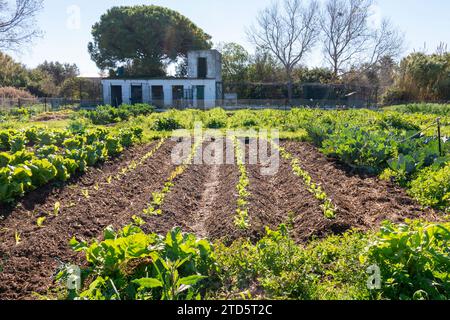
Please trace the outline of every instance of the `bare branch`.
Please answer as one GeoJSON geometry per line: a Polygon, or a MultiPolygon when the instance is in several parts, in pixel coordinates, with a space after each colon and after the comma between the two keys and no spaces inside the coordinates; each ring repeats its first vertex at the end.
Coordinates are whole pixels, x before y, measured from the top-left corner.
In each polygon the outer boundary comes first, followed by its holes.
{"type": "Polygon", "coordinates": [[[302,0],[284,0],[282,7],[276,2],[258,14],[256,21],[256,25],[252,26],[247,32],[249,40],[258,48],[269,52],[275,56],[283,66],[285,70],[288,83],[288,89],[289,101],[292,96],[292,83],[291,75],[294,68],[301,62],[305,55],[311,51],[318,39],[320,32],[318,21],[319,6],[315,0],[311,1],[309,6],[304,5],[302,0]]]}
{"type": "Polygon", "coordinates": [[[373,0],[328,0],[324,9],[321,15],[321,27],[324,39],[324,51],[327,61],[330,65],[336,78],[346,70],[353,66],[361,65],[370,66],[376,64],[382,57],[386,56],[395,57],[401,52],[403,45],[403,37],[392,25],[388,20],[383,20],[379,28],[371,28],[368,22],[372,14],[371,8],[373,4],[373,0]]]}
{"type": "Polygon", "coordinates": [[[35,27],[35,18],[37,14],[42,8],[43,4],[43,0],[16,0],[14,6],[10,4],[8,0],[0,0],[0,48],[7,50],[18,50],[23,45],[30,42],[34,38],[40,35],[40,31],[35,27]]]}

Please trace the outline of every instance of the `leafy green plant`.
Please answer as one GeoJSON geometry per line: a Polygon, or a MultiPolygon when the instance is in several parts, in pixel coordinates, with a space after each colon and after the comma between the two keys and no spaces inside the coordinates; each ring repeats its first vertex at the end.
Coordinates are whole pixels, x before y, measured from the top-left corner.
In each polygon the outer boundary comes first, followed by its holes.
{"type": "Polygon", "coordinates": [[[368,248],[368,257],[380,267],[382,279],[382,295],[389,299],[400,299],[404,300],[419,299],[446,300],[450,298],[450,276],[449,272],[450,260],[450,223],[437,224],[418,221],[408,221],[403,224],[396,225],[390,222],[385,222],[375,240],[368,248]]]}
{"type": "Polygon", "coordinates": [[[153,130],[160,131],[171,131],[175,130],[183,128],[182,127],[178,120],[174,118],[170,117],[159,117],[155,122],[153,126],[153,130]]]}
{"type": "MultiPolygon", "coordinates": [[[[120,299],[124,300],[137,299],[169,300],[188,299],[198,299],[201,295],[201,289],[204,288],[205,280],[215,268],[212,244],[205,240],[200,240],[191,234],[183,234],[179,228],[175,228],[164,237],[154,234],[146,234],[138,227],[134,225],[128,225],[117,233],[110,227],[105,230],[103,242],[95,241],[90,245],[73,239],[69,242],[74,250],[85,252],[87,262],[89,266],[83,270],[90,282],[85,282],[85,290],[74,294],[78,299],[120,299]]],[[[63,279],[67,275],[66,271],[61,271],[57,279],[63,279]]]]}
{"type": "Polygon", "coordinates": [[[140,115],[149,115],[154,112],[154,107],[147,104],[143,104],[127,105],[124,104],[118,107],[114,107],[107,105],[98,107],[94,110],[88,110],[80,112],[80,115],[90,120],[93,124],[98,125],[105,125],[129,120],[132,117],[136,117],[140,115]]]}
{"type": "Polygon", "coordinates": [[[253,287],[258,287],[258,299],[368,299],[370,294],[366,286],[366,264],[361,264],[358,257],[364,250],[368,243],[368,236],[353,231],[340,236],[332,236],[322,240],[316,240],[304,246],[297,245],[291,236],[289,228],[285,225],[281,225],[277,230],[266,229],[266,235],[256,243],[252,243],[248,240],[241,239],[228,246],[221,243],[216,244],[216,258],[219,272],[218,276],[223,286],[213,297],[224,299],[240,298],[242,293],[253,287]]]}
{"type": "Polygon", "coordinates": [[[205,112],[204,119],[204,123],[206,128],[216,129],[225,128],[227,127],[227,122],[228,118],[226,113],[224,109],[216,108],[205,112]]]}
{"type": "Polygon", "coordinates": [[[59,150],[59,149],[57,146],[53,145],[47,145],[39,148],[36,152],[36,156],[40,158],[40,159],[47,158],[51,155],[57,154],[59,150]]]}
{"type": "Polygon", "coordinates": [[[128,147],[136,142],[137,137],[142,137],[142,128],[132,128],[123,130],[116,134],[114,130],[102,129],[92,129],[81,132],[70,132],[65,130],[37,128],[33,127],[23,130],[9,130],[0,132],[0,142],[9,152],[0,152],[0,179],[2,183],[0,187],[0,202],[11,202],[22,196],[28,191],[35,189],[52,181],[66,181],[75,174],[84,172],[88,166],[93,166],[100,162],[104,161],[109,157],[116,156],[124,150],[121,141],[128,147]],[[10,153],[11,148],[17,152],[10,153]]]}
{"type": "Polygon", "coordinates": [[[248,198],[250,194],[247,189],[250,183],[247,173],[245,164],[243,160],[244,154],[242,148],[238,139],[234,136],[233,140],[235,147],[235,153],[237,165],[239,169],[240,175],[238,183],[236,187],[238,192],[237,207],[234,222],[237,227],[241,229],[248,229],[250,226],[248,210],[248,198]]]}
{"type": "Polygon", "coordinates": [[[56,169],[49,161],[45,159],[40,160],[33,160],[26,162],[26,166],[29,167],[32,173],[31,179],[34,187],[38,187],[43,185],[47,183],[56,177],[57,173],[56,169]]]}
{"type": "Polygon", "coordinates": [[[324,141],[322,151],[327,155],[337,158],[347,164],[353,166],[363,169],[370,172],[378,172],[387,166],[387,161],[396,156],[396,144],[394,140],[390,139],[388,135],[382,132],[371,131],[364,128],[345,128],[330,135],[328,139],[324,141]]]}
{"type": "Polygon", "coordinates": [[[120,142],[123,147],[128,148],[132,145],[133,145],[135,136],[133,132],[130,130],[120,130],[119,133],[120,142]]]}
{"type": "Polygon", "coordinates": [[[0,202],[8,203],[13,202],[16,197],[24,196],[24,193],[32,187],[32,173],[31,169],[26,166],[11,168],[12,167],[0,168],[0,202]]]}
{"type": "Polygon", "coordinates": [[[436,171],[431,168],[427,168],[421,171],[416,179],[411,182],[411,187],[409,193],[419,201],[422,205],[439,208],[444,210],[450,213],[450,165],[446,165],[445,167],[436,171]]]}
{"type": "Polygon", "coordinates": [[[116,137],[109,135],[108,137],[107,135],[105,142],[106,144],[106,148],[108,155],[112,156],[116,156],[122,152],[123,150],[123,148],[120,142],[120,139],[116,137]]]}

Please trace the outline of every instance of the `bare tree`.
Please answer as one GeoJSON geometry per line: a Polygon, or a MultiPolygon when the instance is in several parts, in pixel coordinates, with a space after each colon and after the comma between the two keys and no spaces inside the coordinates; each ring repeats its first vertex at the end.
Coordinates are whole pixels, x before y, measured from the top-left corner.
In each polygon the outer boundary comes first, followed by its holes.
{"type": "Polygon", "coordinates": [[[438,55],[443,56],[449,53],[448,46],[445,42],[440,42],[439,45],[438,45],[435,53],[438,55]]]}
{"type": "Polygon", "coordinates": [[[282,5],[276,2],[258,14],[256,25],[250,27],[247,32],[249,39],[254,45],[260,49],[268,51],[275,56],[284,67],[286,76],[289,102],[292,100],[292,73],[295,66],[299,64],[307,53],[311,51],[317,41],[320,31],[318,20],[319,7],[317,2],[314,0],[310,2],[309,6],[304,5],[301,0],[284,0],[282,5]]]}
{"type": "Polygon", "coordinates": [[[394,57],[400,53],[403,47],[403,35],[393,27],[390,21],[386,19],[382,21],[379,27],[371,27],[369,21],[373,14],[371,8],[373,4],[373,0],[328,0],[322,13],[321,22],[321,28],[323,33],[325,58],[331,67],[335,78],[348,67],[356,64],[370,66],[376,64],[382,57],[387,56],[394,57]]]}
{"type": "Polygon", "coordinates": [[[35,21],[36,14],[42,9],[43,4],[43,0],[16,0],[14,5],[10,4],[14,1],[0,0],[0,49],[15,50],[19,49],[21,45],[27,43],[35,37],[40,35],[40,31],[36,28],[35,21]]]}

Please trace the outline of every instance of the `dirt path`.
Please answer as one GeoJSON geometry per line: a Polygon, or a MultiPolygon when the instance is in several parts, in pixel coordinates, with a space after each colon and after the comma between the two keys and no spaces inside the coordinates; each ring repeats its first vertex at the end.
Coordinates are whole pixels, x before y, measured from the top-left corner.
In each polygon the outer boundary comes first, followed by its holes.
{"type": "Polygon", "coordinates": [[[287,141],[280,143],[289,152],[299,159],[302,167],[309,172],[313,179],[322,185],[324,190],[332,200],[337,207],[337,216],[336,221],[341,222],[340,228],[356,227],[364,230],[378,227],[383,220],[390,220],[396,222],[403,221],[407,218],[417,218],[438,219],[438,215],[433,211],[425,210],[405,193],[403,189],[391,183],[372,177],[362,176],[352,173],[343,166],[332,160],[328,159],[309,143],[287,141]]]}
{"type": "Polygon", "coordinates": [[[194,217],[194,222],[191,228],[192,228],[193,232],[199,236],[204,238],[208,236],[207,225],[210,220],[214,219],[215,215],[214,211],[213,211],[217,197],[220,183],[219,177],[220,171],[220,165],[213,165],[209,166],[203,193],[201,195],[200,206],[197,211],[197,213],[194,217]]]}
{"type": "Polygon", "coordinates": [[[184,173],[175,179],[173,189],[167,196],[162,206],[162,215],[143,218],[148,223],[142,228],[148,232],[164,233],[176,226],[180,227],[186,232],[191,232],[201,237],[207,237],[212,240],[221,239],[225,241],[232,241],[244,235],[234,226],[234,214],[236,210],[237,193],[236,186],[238,179],[237,166],[233,165],[190,165],[184,173]]]}
{"type": "Polygon", "coordinates": [[[128,152],[119,159],[87,174],[74,183],[59,189],[49,187],[26,196],[17,208],[8,213],[7,217],[0,224],[0,258],[3,270],[0,274],[0,299],[23,299],[32,298],[33,291],[44,295],[52,285],[54,273],[60,262],[81,262],[82,254],[74,254],[67,244],[73,236],[87,240],[101,236],[105,226],[112,225],[117,228],[129,223],[133,212],[142,211],[148,201],[148,195],[162,187],[165,178],[174,168],[170,160],[173,142],[166,142],[151,158],[119,180],[114,179],[108,184],[107,178],[132,162],[138,160],[151,149],[153,145],[138,147],[128,152]],[[56,202],[60,202],[61,210],[58,216],[50,216],[56,202]],[[40,229],[36,224],[37,216],[42,216],[46,214],[46,220],[40,229]],[[20,243],[16,244],[15,233],[20,234],[20,243]]]}

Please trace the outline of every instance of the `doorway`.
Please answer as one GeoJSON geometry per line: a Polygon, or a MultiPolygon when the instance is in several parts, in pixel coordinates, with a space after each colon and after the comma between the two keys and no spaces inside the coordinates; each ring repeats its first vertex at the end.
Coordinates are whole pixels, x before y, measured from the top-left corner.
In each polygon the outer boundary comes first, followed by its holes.
{"type": "Polygon", "coordinates": [[[121,106],[123,102],[122,97],[122,86],[118,85],[111,85],[111,105],[115,107],[121,106]]]}
{"type": "Polygon", "coordinates": [[[142,85],[132,85],[131,88],[131,104],[139,104],[143,102],[143,94],[142,85]]]}
{"type": "Polygon", "coordinates": [[[183,103],[184,91],[184,86],[172,86],[172,101],[173,107],[177,108],[181,108],[183,103]]]}
{"type": "Polygon", "coordinates": [[[200,86],[196,86],[197,92],[196,96],[197,100],[197,107],[200,108],[204,108],[205,106],[205,86],[203,85],[198,85],[200,86]]]}
{"type": "Polygon", "coordinates": [[[163,86],[152,86],[151,90],[152,92],[152,102],[154,106],[159,107],[163,107],[164,105],[164,93],[163,86]]]}

